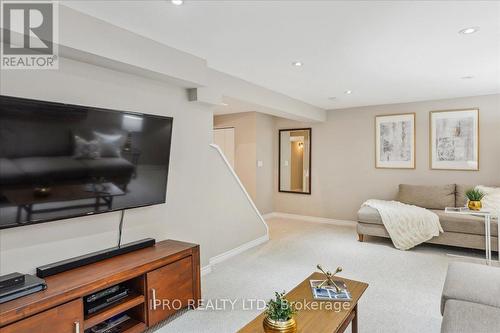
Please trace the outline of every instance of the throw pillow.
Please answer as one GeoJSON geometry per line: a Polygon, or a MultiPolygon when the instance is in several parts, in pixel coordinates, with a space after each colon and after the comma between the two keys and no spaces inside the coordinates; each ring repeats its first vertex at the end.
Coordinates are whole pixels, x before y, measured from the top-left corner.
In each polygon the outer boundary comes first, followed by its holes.
{"type": "Polygon", "coordinates": [[[124,136],[121,134],[105,134],[97,132],[94,132],[94,136],[95,136],[99,143],[102,157],[121,157],[121,149],[124,143],[124,136]]]}
{"type": "Polygon", "coordinates": [[[100,146],[98,140],[92,140],[88,141],[80,137],[81,136],[74,135],[74,158],[79,159],[97,159],[101,157],[100,150],[100,146]]]}
{"type": "Polygon", "coordinates": [[[499,216],[497,215],[500,214],[500,187],[490,187],[481,185],[477,185],[476,189],[484,193],[485,195],[482,201],[483,208],[487,210],[493,210],[495,213],[496,211],[495,216],[499,216]]]}

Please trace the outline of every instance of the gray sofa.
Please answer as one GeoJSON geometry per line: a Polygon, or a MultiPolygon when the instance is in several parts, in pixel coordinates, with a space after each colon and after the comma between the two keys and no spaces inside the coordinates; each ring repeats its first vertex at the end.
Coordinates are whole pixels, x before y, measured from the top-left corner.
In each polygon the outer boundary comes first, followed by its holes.
{"type": "MultiPolygon", "coordinates": [[[[465,215],[451,214],[446,214],[444,211],[445,207],[464,207],[466,204],[465,192],[475,185],[450,184],[446,185],[426,186],[421,186],[401,184],[399,190],[396,200],[429,209],[438,215],[444,232],[428,241],[430,243],[469,248],[480,249],[485,249],[485,234],[484,219],[481,217],[474,217],[465,215]]],[[[380,215],[376,209],[363,206],[358,212],[358,222],[357,226],[358,240],[363,241],[365,235],[390,238],[382,222],[380,215]]],[[[491,249],[498,252],[498,224],[497,220],[492,220],[491,225],[491,249]]]]}
{"type": "Polygon", "coordinates": [[[496,333],[500,332],[500,268],[475,264],[457,262],[449,265],[446,279],[443,290],[441,301],[441,313],[443,317],[441,328],[441,333],[496,333]]]}

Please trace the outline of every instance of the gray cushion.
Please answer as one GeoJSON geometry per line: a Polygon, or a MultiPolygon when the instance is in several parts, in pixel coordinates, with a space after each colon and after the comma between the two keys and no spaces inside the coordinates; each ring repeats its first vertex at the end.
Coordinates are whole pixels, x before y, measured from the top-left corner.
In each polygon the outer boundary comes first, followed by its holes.
{"type": "Polygon", "coordinates": [[[133,164],[123,158],[117,157],[103,157],[103,158],[92,160],[82,160],[80,161],[88,168],[90,177],[130,177],[134,171],[135,168],[133,164]]]}
{"type": "Polygon", "coordinates": [[[0,184],[5,185],[11,184],[15,184],[21,182],[25,176],[24,172],[13,162],[9,159],[4,158],[0,158],[0,184]]]}
{"type": "MultiPolygon", "coordinates": [[[[441,226],[445,232],[451,232],[471,234],[481,235],[485,235],[484,222],[484,218],[465,215],[453,214],[446,213],[441,210],[431,210],[439,216],[441,226]]],[[[362,206],[358,212],[358,221],[363,223],[383,225],[381,217],[378,211],[374,208],[366,206],[362,206]]],[[[492,235],[497,235],[498,229],[498,222],[495,220],[491,220],[491,231],[492,235]]]]}
{"type": "Polygon", "coordinates": [[[358,221],[360,222],[372,224],[383,224],[382,221],[381,217],[377,209],[367,206],[363,206],[359,209],[358,214],[358,221]]]}
{"type": "Polygon", "coordinates": [[[100,155],[103,157],[121,157],[121,150],[125,142],[125,137],[121,134],[105,134],[97,132],[94,132],[94,137],[98,140],[100,147],[100,155]]]}
{"type": "MultiPolygon", "coordinates": [[[[442,226],[444,231],[462,233],[481,235],[485,235],[484,221],[483,217],[455,214],[446,213],[441,210],[431,210],[439,216],[440,222],[442,226]]],[[[491,234],[495,236],[498,234],[498,224],[496,220],[492,219],[490,224],[491,228],[491,234]]]]}
{"type": "Polygon", "coordinates": [[[418,206],[430,209],[443,209],[446,207],[455,207],[455,184],[442,185],[428,186],[414,185],[400,184],[397,200],[404,203],[418,206]]]}
{"type": "Polygon", "coordinates": [[[69,156],[64,156],[60,157],[30,157],[14,159],[13,162],[20,167],[23,172],[30,176],[31,180],[35,182],[40,181],[63,180],[84,178],[87,174],[87,169],[85,165],[69,156]]]}
{"type": "Polygon", "coordinates": [[[98,140],[86,140],[78,135],[74,135],[74,152],[73,157],[77,159],[95,159],[100,158],[101,154],[99,142],[98,140]]]}
{"type": "Polygon", "coordinates": [[[500,309],[495,307],[463,301],[449,300],[446,304],[441,327],[441,333],[496,333],[500,332],[500,309]]]}
{"type": "Polygon", "coordinates": [[[475,185],[457,184],[456,185],[456,207],[463,207],[466,205],[467,201],[466,194],[465,196],[466,191],[470,189],[475,188],[475,185]]]}
{"type": "Polygon", "coordinates": [[[441,313],[443,313],[451,299],[478,303],[495,307],[500,310],[500,268],[491,266],[476,264],[457,262],[453,262],[448,266],[448,270],[443,290],[441,302],[441,313]]]}

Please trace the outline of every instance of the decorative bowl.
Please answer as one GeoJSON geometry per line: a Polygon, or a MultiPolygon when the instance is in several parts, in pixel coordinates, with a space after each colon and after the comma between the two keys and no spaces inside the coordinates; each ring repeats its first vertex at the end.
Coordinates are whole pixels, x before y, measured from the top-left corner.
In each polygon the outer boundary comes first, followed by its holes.
{"type": "Polygon", "coordinates": [[[481,201],[469,201],[468,204],[468,208],[471,210],[477,211],[481,210],[482,206],[482,205],[481,201]]]}
{"type": "Polygon", "coordinates": [[[293,317],[286,321],[279,321],[273,320],[268,317],[266,317],[263,322],[264,330],[265,332],[270,333],[277,332],[288,333],[292,333],[297,331],[297,325],[295,320],[293,317]]]}

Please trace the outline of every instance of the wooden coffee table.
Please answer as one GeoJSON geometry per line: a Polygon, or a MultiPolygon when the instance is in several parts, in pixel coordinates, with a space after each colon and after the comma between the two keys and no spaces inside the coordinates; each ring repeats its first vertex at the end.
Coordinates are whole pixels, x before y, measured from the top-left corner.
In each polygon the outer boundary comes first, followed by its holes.
{"type": "MultiPolygon", "coordinates": [[[[287,299],[291,301],[297,301],[303,304],[307,303],[311,304],[316,303],[318,307],[323,303],[328,302],[341,304],[334,304],[329,308],[323,304],[323,308],[319,309],[305,308],[301,310],[296,314],[297,332],[306,333],[331,333],[344,332],[350,323],[352,323],[352,332],[356,333],[358,329],[358,302],[364,292],[368,287],[367,283],[335,277],[335,280],[344,280],[352,296],[352,302],[336,302],[320,300],[314,300],[311,291],[309,280],[319,280],[324,279],[324,275],[320,273],[314,273],[306,279],[286,295],[287,299]],[[340,311],[333,310],[332,307],[336,309],[340,308],[340,311]],[[339,305],[346,305],[344,307],[339,305]]],[[[263,313],[237,332],[242,333],[264,333],[263,322],[265,317],[265,313],[263,313]]]]}

